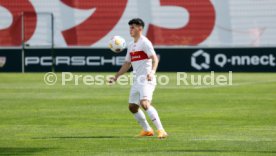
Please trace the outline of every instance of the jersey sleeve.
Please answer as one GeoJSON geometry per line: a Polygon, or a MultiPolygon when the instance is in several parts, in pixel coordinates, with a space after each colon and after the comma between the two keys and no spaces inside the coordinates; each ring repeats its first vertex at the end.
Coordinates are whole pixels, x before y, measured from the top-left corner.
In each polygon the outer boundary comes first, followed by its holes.
{"type": "Polygon", "coordinates": [[[156,55],[156,53],[151,42],[150,41],[146,41],[144,45],[144,50],[148,57],[153,56],[151,55],[156,55]]]}

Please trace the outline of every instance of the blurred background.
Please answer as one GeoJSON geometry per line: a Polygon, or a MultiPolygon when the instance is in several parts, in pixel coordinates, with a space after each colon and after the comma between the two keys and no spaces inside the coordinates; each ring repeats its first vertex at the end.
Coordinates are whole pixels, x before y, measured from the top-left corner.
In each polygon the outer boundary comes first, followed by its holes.
{"type": "Polygon", "coordinates": [[[112,36],[119,35],[125,38],[127,42],[132,40],[129,34],[128,21],[133,18],[138,17],[142,18],[146,24],[144,33],[153,43],[160,58],[159,71],[232,71],[249,72],[276,71],[276,21],[276,0],[230,0],[226,1],[216,0],[197,0],[193,1],[181,0],[109,0],[38,0],[1,0],[0,5],[0,72],[33,72],[56,71],[115,71],[120,67],[124,60],[125,51],[119,54],[112,53],[107,47],[107,43],[112,36]]]}

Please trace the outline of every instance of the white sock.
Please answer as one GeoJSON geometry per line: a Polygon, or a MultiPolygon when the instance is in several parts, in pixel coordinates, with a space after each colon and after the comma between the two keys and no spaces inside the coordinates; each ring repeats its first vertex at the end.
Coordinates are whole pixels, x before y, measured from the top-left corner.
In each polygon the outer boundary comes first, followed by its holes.
{"type": "Polygon", "coordinates": [[[153,106],[150,106],[147,110],[147,112],[154,125],[156,126],[157,130],[164,130],[163,126],[162,125],[158,114],[156,110],[153,106]]]}
{"type": "Polygon", "coordinates": [[[152,129],[146,119],[144,112],[140,109],[139,108],[137,113],[134,113],[134,116],[135,118],[138,122],[143,128],[145,131],[150,131],[152,129]]]}

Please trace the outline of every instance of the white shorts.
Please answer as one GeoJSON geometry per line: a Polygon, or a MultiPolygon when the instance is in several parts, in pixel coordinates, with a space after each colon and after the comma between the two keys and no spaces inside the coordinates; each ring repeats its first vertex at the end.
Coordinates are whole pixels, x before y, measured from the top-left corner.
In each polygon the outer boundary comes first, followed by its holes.
{"type": "Polygon", "coordinates": [[[156,85],[151,83],[147,83],[142,85],[134,84],[132,86],[130,92],[129,99],[129,103],[131,103],[139,105],[140,101],[141,100],[145,99],[151,101],[152,99],[153,93],[155,89],[155,87],[156,85]]]}

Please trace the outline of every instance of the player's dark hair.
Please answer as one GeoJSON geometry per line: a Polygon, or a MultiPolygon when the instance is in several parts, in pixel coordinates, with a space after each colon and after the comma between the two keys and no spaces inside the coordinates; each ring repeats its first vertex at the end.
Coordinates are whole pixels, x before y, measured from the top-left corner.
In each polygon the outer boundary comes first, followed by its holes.
{"type": "Polygon", "coordinates": [[[144,29],[144,25],[145,25],[143,20],[139,18],[133,18],[135,19],[131,19],[128,23],[130,25],[134,24],[140,26],[142,26],[144,29]]]}

